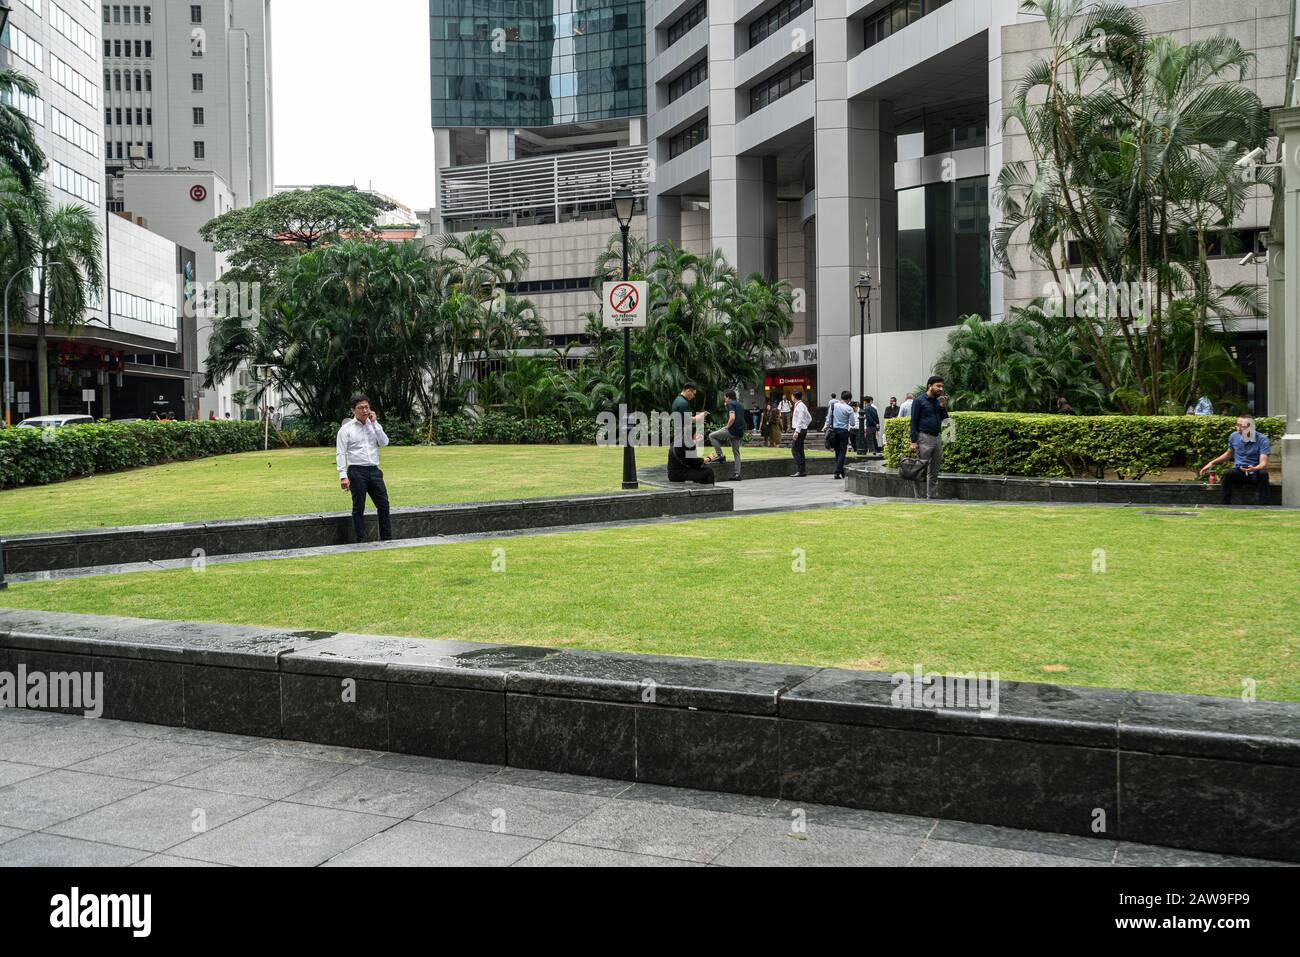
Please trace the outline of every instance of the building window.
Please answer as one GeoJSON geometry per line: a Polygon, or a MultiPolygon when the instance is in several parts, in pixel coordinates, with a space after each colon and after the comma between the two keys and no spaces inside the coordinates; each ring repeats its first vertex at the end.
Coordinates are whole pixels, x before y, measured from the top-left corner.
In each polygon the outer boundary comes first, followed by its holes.
{"type": "Polygon", "coordinates": [[[202,9],[201,5],[190,5],[190,13],[191,23],[196,24],[202,23],[202,9]]]}
{"type": "Polygon", "coordinates": [[[135,121],[137,126],[141,126],[144,125],[144,117],[143,108],[136,107],[135,112],[135,121]]]}
{"type": "Polygon", "coordinates": [[[990,302],[988,256],[989,233],[987,176],[947,181],[897,191],[896,283],[897,329],[916,330],[954,325],[958,316],[973,313],[987,316],[990,302]]]}
{"type": "Polygon", "coordinates": [[[813,7],[813,0],[784,0],[751,23],[749,30],[750,46],[753,47],[775,33],[783,26],[813,7]]]}
{"type": "Polygon", "coordinates": [[[145,108],[145,125],[152,126],[152,108],[145,108]]]}
{"type": "Polygon", "coordinates": [[[192,90],[195,92],[203,92],[204,88],[204,78],[202,73],[194,73],[192,76],[192,90]]]}
{"type": "Polygon", "coordinates": [[[112,41],[108,39],[103,40],[104,48],[104,57],[107,58],[111,56],[112,45],[112,41]]]}
{"type": "Polygon", "coordinates": [[[708,120],[707,116],[671,138],[669,142],[669,151],[670,159],[675,158],[707,140],[709,135],[708,120]]]}
{"type": "Polygon", "coordinates": [[[137,70],[134,73],[134,89],[137,93],[142,91],[142,76],[141,71],[137,70]]]}
{"type": "Polygon", "coordinates": [[[106,70],[104,73],[104,87],[105,91],[111,91],[112,88],[111,83],[111,77],[110,72],[106,70]]]}
{"type": "Polygon", "coordinates": [[[707,16],[707,3],[702,0],[669,26],[667,30],[667,40],[669,48],[683,38],[692,28],[705,20],[707,16]]]}
{"type": "Polygon", "coordinates": [[[150,161],[154,158],[154,145],[152,141],[146,143],[147,149],[147,156],[150,161]]]}
{"type": "Polygon", "coordinates": [[[205,159],[205,145],[204,141],[194,141],[193,145],[194,151],[194,159],[205,159]]]}
{"type": "Polygon", "coordinates": [[[111,23],[111,18],[110,13],[111,13],[109,5],[103,5],[103,23],[111,23]]]}
{"type": "Polygon", "coordinates": [[[134,48],[135,56],[139,59],[142,55],[142,47],[143,45],[141,40],[134,40],[134,48]]]}
{"type": "Polygon", "coordinates": [[[121,23],[121,7],[115,4],[112,9],[112,22],[116,24],[121,23]]]}
{"type": "Polygon", "coordinates": [[[813,79],[813,55],[810,53],[783,70],[750,89],[750,113],[755,113],[779,99],[787,95],[813,79]]]}
{"type": "MultiPolygon", "coordinates": [[[[113,51],[112,55],[116,57],[121,57],[121,40],[113,40],[112,42],[113,51]]],[[[110,41],[104,41],[107,45],[110,41]]]]}
{"type": "Polygon", "coordinates": [[[152,78],[151,71],[148,70],[144,71],[145,91],[150,93],[152,90],[152,78]]]}
{"type": "Polygon", "coordinates": [[[139,25],[142,21],[142,11],[140,6],[133,6],[133,22],[139,25]]]}
{"type": "Polygon", "coordinates": [[[152,58],[152,41],[147,39],[144,43],[144,56],[147,58],[152,58]]]}
{"type": "Polygon", "coordinates": [[[950,0],[896,0],[877,13],[867,18],[864,24],[864,47],[870,47],[950,2],[950,0]]]}
{"type": "Polygon", "coordinates": [[[105,108],[104,112],[105,114],[105,123],[107,127],[112,125],[112,108],[105,108]]]}
{"type": "Polygon", "coordinates": [[[122,108],[116,108],[114,112],[115,118],[115,125],[122,125],[122,108]]]}
{"type": "Polygon", "coordinates": [[[143,7],[143,22],[149,25],[152,21],[151,12],[152,8],[148,5],[143,7]]]}
{"type": "Polygon", "coordinates": [[[117,92],[122,92],[121,71],[116,70],[113,72],[114,88],[117,92]]]}
{"type": "Polygon", "coordinates": [[[198,126],[204,125],[204,108],[200,107],[193,107],[193,125],[198,126]]]}
{"type": "Polygon", "coordinates": [[[670,104],[708,78],[708,61],[705,59],[694,65],[683,74],[669,84],[668,98],[670,104]]]}

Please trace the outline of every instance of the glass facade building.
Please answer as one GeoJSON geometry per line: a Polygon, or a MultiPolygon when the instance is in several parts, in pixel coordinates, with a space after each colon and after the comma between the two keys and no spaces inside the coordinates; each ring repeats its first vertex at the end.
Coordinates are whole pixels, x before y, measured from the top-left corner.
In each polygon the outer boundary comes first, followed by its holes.
{"type": "Polygon", "coordinates": [[[432,126],[437,127],[534,127],[640,116],[646,113],[644,3],[618,0],[430,0],[432,126]]]}

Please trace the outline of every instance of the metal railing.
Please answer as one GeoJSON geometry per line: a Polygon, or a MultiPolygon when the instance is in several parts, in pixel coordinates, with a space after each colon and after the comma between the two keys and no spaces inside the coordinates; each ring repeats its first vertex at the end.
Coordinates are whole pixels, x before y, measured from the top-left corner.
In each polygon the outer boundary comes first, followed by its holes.
{"type": "Polygon", "coordinates": [[[441,171],[438,196],[442,220],[477,219],[509,219],[525,214],[530,218],[539,217],[558,223],[566,212],[578,212],[611,205],[614,192],[623,187],[629,187],[637,198],[646,198],[652,173],[646,146],[631,146],[607,150],[596,150],[496,163],[446,168],[441,171]]]}

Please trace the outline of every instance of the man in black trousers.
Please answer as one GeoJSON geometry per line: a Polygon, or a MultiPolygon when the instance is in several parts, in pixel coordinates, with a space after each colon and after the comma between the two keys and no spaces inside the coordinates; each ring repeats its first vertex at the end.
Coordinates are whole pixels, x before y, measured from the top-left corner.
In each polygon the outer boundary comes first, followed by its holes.
{"type": "Polygon", "coordinates": [[[352,516],[356,542],[365,542],[367,537],[364,517],[366,496],[369,495],[377,510],[380,536],[383,541],[392,540],[389,499],[382,472],[379,467],[379,449],[388,445],[389,440],[372,410],[367,395],[355,395],[351,401],[353,418],[344,421],[336,436],[336,464],[342,489],[352,494],[352,516]]]}

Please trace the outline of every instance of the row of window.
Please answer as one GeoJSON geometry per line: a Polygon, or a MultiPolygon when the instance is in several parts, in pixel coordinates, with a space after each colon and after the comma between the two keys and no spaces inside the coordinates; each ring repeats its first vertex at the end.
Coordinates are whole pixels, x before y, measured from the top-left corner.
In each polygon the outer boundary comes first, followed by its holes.
{"type": "Polygon", "coordinates": [[[591,277],[580,277],[578,278],[566,278],[526,281],[522,281],[515,284],[512,291],[514,295],[526,295],[540,293],[583,291],[591,289],[591,277]]]}
{"type": "Polygon", "coordinates": [[[668,103],[673,102],[708,78],[708,61],[705,59],[694,65],[683,74],[669,84],[668,97],[668,103]]]}
{"type": "Polygon", "coordinates": [[[115,70],[111,72],[106,70],[104,74],[104,91],[131,92],[134,77],[134,92],[152,92],[152,74],[150,70],[141,71],[137,70],[133,73],[129,70],[125,71],[115,70]]]}
{"type": "Polygon", "coordinates": [[[55,4],[51,3],[49,21],[55,30],[71,41],[89,56],[95,57],[95,44],[94,35],[80,24],[61,8],[55,4]]]}
{"type": "Polygon", "coordinates": [[[750,112],[755,113],[814,79],[814,58],[810,52],[788,67],[764,81],[750,90],[750,112]]]}
{"type": "Polygon", "coordinates": [[[686,129],[675,135],[669,140],[669,151],[670,159],[675,158],[709,139],[709,127],[707,114],[705,117],[686,129]]]}
{"type": "Polygon", "coordinates": [[[40,0],[18,0],[18,1],[32,10],[39,16],[41,12],[41,5],[40,0]]]}
{"type": "Polygon", "coordinates": [[[894,0],[896,1],[866,20],[864,26],[864,47],[870,47],[951,1],[949,0],[894,0]]]}
{"type": "Polygon", "coordinates": [[[98,180],[86,176],[73,169],[62,164],[55,160],[50,160],[44,175],[50,184],[92,205],[99,206],[100,185],[98,180]]]}
{"type": "Polygon", "coordinates": [[[152,22],[152,7],[148,5],[142,6],[110,5],[103,5],[103,23],[126,24],[148,24],[152,22]]]}
{"type": "Polygon", "coordinates": [[[177,311],[175,306],[156,302],[142,297],[116,290],[111,290],[111,316],[137,320],[149,324],[175,329],[177,322],[177,311]]]}
{"type": "Polygon", "coordinates": [[[53,80],[93,107],[98,108],[99,104],[98,90],[97,86],[51,52],[49,74],[53,80]]]}
{"type": "Polygon", "coordinates": [[[86,152],[97,158],[100,156],[100,138],[98,133],[86,127],[56,108],[51,107],[51,129],[54,133],[86,152]]]}
{"type": "Polygon", "coordinates": [[[45,126],[44,113],[44,102],[40,97],[28,95],[11,87],[7,89],[0,90],[0,101],[15,108],[34,123],[41,126],[45,126]]]}
{"type": "Polygon", "coordinates": [[[432,25],[431,37],[435,39],[470,40],[508,44],[517,41],[549,41],[567,38],[587,39],[603,33],[632,30],[641,34],[644,10],[642,2],[603,3],[581,12],[558,12],[547,16],[525,15],[516,20],[505,22],[490,16],[440,17],[441,25],[432,25]]]}
{"type": "MultiPolygon", "coordinates": [[[[123,108],[105,108],[105,125],[132,125],[132,108],[125,108],[125,124],[123,117],[123,108]]],[[[134,111],[135,115],[135,126],[152,126],[152,108],[141,108],[137,107],[134,111]]]]}
{"type": "Polygon", "coordinates": [[[694,6],[669,26],[667,30],[667,41],[669,48],[679,41],[694,27],[707,18],[707,0],[702,0],[694,6]]]}
{"type": "Polygon", "coordinates": [[[813,0],[786,0],[771,9],[749,25],[749,44],[753,47],[775,33],[783,26],[813,7],[813,0]]]}
{"type": "MultiPolygon", "coordinates": [[[[106,143],[107,149],[106,159],[111,160],[115,158],[119,160],[129,159],[130,143],[116,142],[106,143]]],[[[140,147],[150,161],[154,156],[154,145],[151,140],[146,143],[137,141],[134,145],[140,147]]]]}
{"type": "Polygon", "coordinates": [[[136,40],[104,39],[104,57],[129,58],[152,58],[152,40],[136,40]]]}
{"type": "Polygon", "coordinates": [[[43,63],[44,49],[41,44],[19,29],[13,24],[9,22],[3,36],[7,38],[5,44],[13,54],[33,65],[39,70],[43,70],[43,63]]]}

